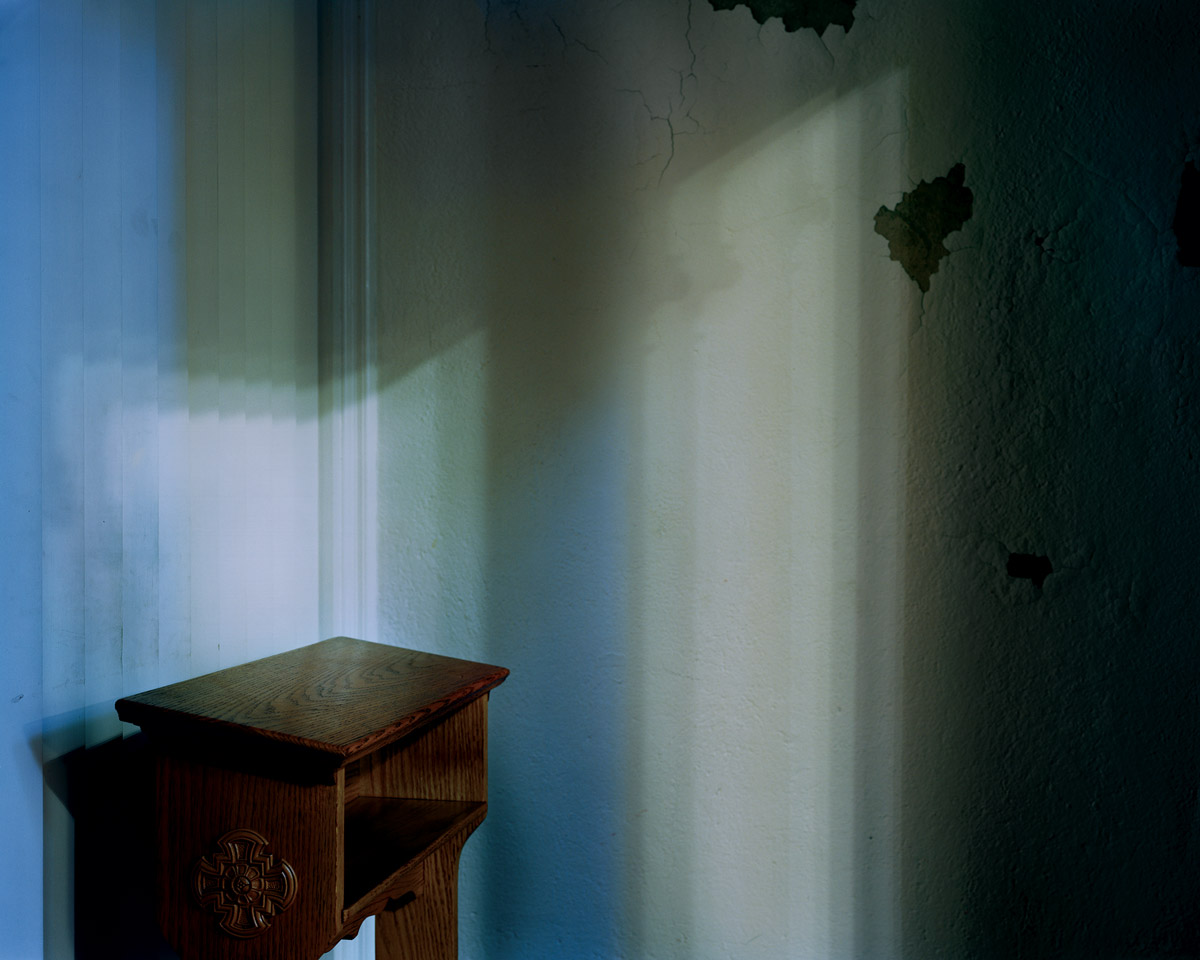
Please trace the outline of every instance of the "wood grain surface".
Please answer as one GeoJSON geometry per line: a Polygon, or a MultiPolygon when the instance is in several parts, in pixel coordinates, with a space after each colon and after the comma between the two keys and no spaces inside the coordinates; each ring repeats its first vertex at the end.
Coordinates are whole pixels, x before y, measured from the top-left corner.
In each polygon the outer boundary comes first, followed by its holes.
{"type": "Polygon", "coordinates": [[[487,798],[487,721],[488,699],[487,694],[471,702],[460,711],[417,735],[366,756],[347,768],[346,787],[348,800],[360,796],[485,802],[487,798]]]}
{"type": "Polygon", "coordinates": [[[287,744],[340,764],[384,747],[454,712],[502,682],[509,673],[507,669],[338,636],[309,646],[118,700],[116,707],[121,720],[140,725],[155,738],[203,739],[216,735],[233,750],[238,745],[287,744]]]}

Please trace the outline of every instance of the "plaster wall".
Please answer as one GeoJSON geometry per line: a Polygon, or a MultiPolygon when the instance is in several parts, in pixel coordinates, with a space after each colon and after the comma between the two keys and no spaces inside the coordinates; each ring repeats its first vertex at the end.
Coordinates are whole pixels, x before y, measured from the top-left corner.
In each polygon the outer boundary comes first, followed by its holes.
{"type": "Polygon", "coordinates": [[[1048,13],[1043,5],[860,0],[850,29],[796,30],[697,0],[655,2],[378,4],[374,36],[379,359],[379,625],[385,640],[509,665],[513,677],[492,696],[491,815],[462,858],[462,956],[528,958],[1148,957],[1197,955],[1197,726],[1191,546],[1195,541],[1196,271],[1179,265],[1172,225],[1184,164],[1200,138],[1198,15],[1186,4],[1100,4],[1048,13]],[[962,162],[974,205],[923,294],[873,228],[875,214],[962,162]],[[1053,571],[1036,585],[1011,555],[1046,557],[1053,571]]]}

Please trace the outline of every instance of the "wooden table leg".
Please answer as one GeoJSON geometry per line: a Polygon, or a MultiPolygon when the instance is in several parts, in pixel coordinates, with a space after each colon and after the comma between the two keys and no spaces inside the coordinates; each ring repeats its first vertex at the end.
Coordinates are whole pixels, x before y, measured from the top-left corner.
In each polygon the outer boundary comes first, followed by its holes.
{"type": "Polygon", "coordinates": [[[462,836],[447,843],[429,855],[424,864],[425,873],[423,890],[416,899],[396,909],[382,912],[376,916],[376,960],[457,960],[458,925],[457,906],[457,886],[459,857],[466,837],[462,836]]]}

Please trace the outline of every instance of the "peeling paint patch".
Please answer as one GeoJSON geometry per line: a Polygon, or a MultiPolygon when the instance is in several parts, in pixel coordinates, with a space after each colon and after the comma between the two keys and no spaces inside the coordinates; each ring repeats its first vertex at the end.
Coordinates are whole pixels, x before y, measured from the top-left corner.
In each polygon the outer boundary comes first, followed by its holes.
{"type": "Polygon", "coordinates": [[[1200,267],[1200,172],[1194,164],[1189,161],[1184,168],[1180,192],[1173,224],[1173,228],[1178,244],[1178,262],[1183,266],[1200,267]]]}
{"type": "Polygon", "coordinates": [[[973,194],[964,184],[965,166],[960,163],[953,166],[946,176],[936,178],[931,182],[921,181],[913,191],[906,193],[893,211],[881,206],[874,218],[875,231],[889,241],[890,257],[902,265],[923,292],[928,292],[931,275],[938,270],[940,261],[949,252],[942,242],[946,236],[962,227],[972,214],[973,194]]]}
{"type": "Polygon", "coordinates": [[[1010,577],[1030,580],[1034,586],[1040,589],[1043,585],[1047,576],[1053,572],[1052,565],[1048,557],[1029,554],[1010,553],[1007,566],[1007,572],[1010,577]]]}
{"type": "Polygon", "coordinates": [[[738,6],[744,5],[749,9],[756,22],[763,25],[770,18],[781,18],[786,32],[794,32],[802,28],[812,28],[820,37],[830,25],[840,25],[848,32],[854,20],[853,11],[857,0],[709,0],[714,10],[731,10],[738,6]]]}

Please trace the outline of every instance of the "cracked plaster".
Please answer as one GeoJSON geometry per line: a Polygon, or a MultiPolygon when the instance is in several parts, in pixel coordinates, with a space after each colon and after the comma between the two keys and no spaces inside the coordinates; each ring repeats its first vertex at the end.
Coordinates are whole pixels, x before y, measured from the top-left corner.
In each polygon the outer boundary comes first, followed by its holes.
{"type": "Polygon", "coordinates": [[[786,31],[791,32],[804,28],[813,29],[819,37],[832,25],[839,25],[848,31],[854,22],[853,13],[857,0],[709,0],[714,10],[732,10],[739,6],[747,6],[757,23],[763,24],[774,17],[780,19],[786,31]]]}
{"type": "Polygon", "coordinates": [[[928,292],[931,275],[937,271],[941,260],[949,253],[943,242],[949,234],[962,228],[971,215],[973,199],[970,189],[964,186],[965,167],[957,163],[945,177],[937,177],[931,182],[922,181],[914,190],[905,194],[893,211],[881,206],[874,218],[874,230],[888,240],[891,259],[898,261],[923,292],[928,292]]]}

